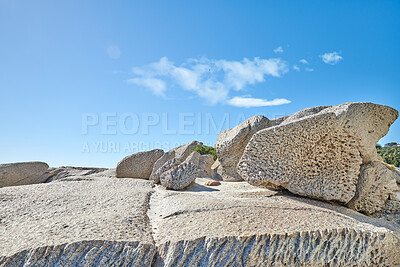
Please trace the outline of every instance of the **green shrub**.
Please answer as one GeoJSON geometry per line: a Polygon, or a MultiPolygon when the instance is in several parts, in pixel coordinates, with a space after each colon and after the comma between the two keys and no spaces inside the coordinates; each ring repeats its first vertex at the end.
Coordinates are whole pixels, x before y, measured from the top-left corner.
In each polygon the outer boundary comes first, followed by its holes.
{"type": "Polygon", "coordinates": [[[195,151],[202,155],[209,154],[213,156],[214,160],[218,159],[217,158],[217,156],[215,148],[209,146],[201,145],[197,145],[196,147],[192,149],[192,152],[195,151]]]}
{"type": "Polygon", "coordinates": [[[382,157],[383,161],[389,164],[393,165],[397,167],[400,167],[400,147],[382,147],[384,148],[377,149],[378,154],[382,157]]]}

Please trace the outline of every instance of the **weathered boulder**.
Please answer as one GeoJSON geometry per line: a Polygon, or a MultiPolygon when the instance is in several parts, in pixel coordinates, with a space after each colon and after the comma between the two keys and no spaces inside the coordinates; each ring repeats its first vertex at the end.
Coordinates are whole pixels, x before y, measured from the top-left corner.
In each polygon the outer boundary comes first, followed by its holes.
{"type": "Polygon", "coordinates": [[[197,177],[199,172],[199,168],[200,154],[194,150],[187,158],[184,162],[178,165],[171,168],[167,171],[161,174],[160,178],[160,182],[165,188],[176,190],[180,190],[184,189],[193,183],[197,177]]]}
{"type": "Polygon", "coordinates": [[[149,179],[153,169],[154,164],[159,158],[163,156],[164,151],[160,149],[154,149],[154,150],[136,153],[126,157],[119,162],[116,169],[116,176],[119,178],[136,178],[149,179]]]}
{"type": "Polygon", "coordinates": [[[46,181],[46,179],[42,177],[49,168],[48,164],[44,162],[21,162],[17,163],[0,164],[0,187],[11,186],[24,185],[42,183],[46,181]]]}
{"type": "Polygon", "coordinates": [[[238,163],[249,140],[250,140],[254,133],[269,126],[269,121],[267,117],[261,116],[255,116],[246,120],[242,123],[235,127],[231,129],[226,130],[218,134],[218,139],[215,147],[219,161],[221,165],[221,175],[223,180],[230,181],[239,181],[243,180],[241,176],[237,173],[236,167],[238,163]]]}
{"type": "Polygon", "coordinates": [[[280,124],[257,132],[249,142],[238,165],[238,171],[244,179],[252,185],[282,187],[294,193],[301,195],[319,199],[330,200],[347,203],[355,196],[361,164],[377,160],[377,155],[375,147],[377,141],[387,133],[391,124],[398,118],[398,112],[392,108],[371,103],[346,103],[341,105],[324,108],[320,112],[307,116],[300,116],[298,120],[293,120],[289,117],[280,124]]]}
{"type": "Polygon", "coordinates": [[[362,165],[360,171],[360,175],[357,186],[357,190],[355,196],[347,205],[349,207],[355,210],[368,214],[372,214],[384,209],[386,201],[393,195],[395,195],[397,190],[398,190],[395,176],[399,175],[394,171],[389,169],[384,165],[379,162],[375,161],[362,165]]]}
{"type": "Polygon", "coordinates": [[[204,154],[206,155],[200,155],[199,166],[199,170],[198,177],[202,177],[204,178],[206,177],[211,178],[212,176],[212,172],[211,168],[214,162],[214,160],[213,156],[209,154],[204,154]]]}
{"type": "Polygon", "coordinates": [[[160,175],[171,168],[178,165],[184,161],[185,161],[187,157],[191,154],[193,149],[197,146],[202,144],[201,142],[195,141],[190,142],[190,143],[174,148],[170,150],[157,160],[154,166],[151,174],[149,180],[153,181],[154,183],[158,183],[160,180],[160,175]]]}

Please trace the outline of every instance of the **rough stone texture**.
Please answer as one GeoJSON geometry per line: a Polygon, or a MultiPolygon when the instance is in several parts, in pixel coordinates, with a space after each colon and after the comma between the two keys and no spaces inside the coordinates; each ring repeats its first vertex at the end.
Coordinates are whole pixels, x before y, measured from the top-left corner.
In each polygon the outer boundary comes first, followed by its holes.
{"type": "Polygon", "coordinates": [[[355,210],[368,214],[372,214],[384,209],[386,201],[388,200],[391,195],[395,195],[397,190],[398,190],[395,178],[397,174],[396,171],[391,170],[381,163],[375,161],[361,165],[360,176],[358,182],[356,194],[354,198],[346,205],[355,210]]]}
{"type": "Polygon", "coordinates": [[[149,180],[155,181],[157,184],[159,181],[159,177],[160,173],[157,174],[157,172],[161,167],[165,165],[165,163],[174,159],[175,159],[175,150],[171,150],[167,152],[161,157],[156,161],[153,167],[152,172],[150,176],[149,180]]]}
{"type": "Polygon", "coordinates": [[[350,266],[354,265],[363,266],[377,265],[382,266],[394,266],[400,263],[400,246],[397,232],[400,228],[385,221],[367,217],[346,208],[249,185],[245,182],[225,183],[213,188],[202,186],[208,179],[200,179],[187,191],[168,191],[159,186],[154,189],[151,182],[138,179],[116,179],[98,174],[84,176],[89,180],[81,181],[70,181],[60,180],[51,183],[5,188],[0,188],[0,266],[168,266],[350,266]]]}
{"type": "Polygon", "coordinates": [[[202,145],[202,143],[197,141],[193,141],[189,143],[172,149],[166,153],[155,163],[151,174],[149,179],[155,183],[159,183],[161,174],[169,170],[169,169],[178,165],[185,161],[187,157],[191,154],[193,149],[198,145],[202,145]]]}
{"type": "Polygon", "coordinates": [[[205,154],[200,156],[199,165],[199,170],[198,177],[206,178],[210,178],[212,177],[212,173],[211,166],[213,165],[214,161],[213,156],[209,154],[205,154]]]}
{"type": "Polygon", "coordinates": [[[47,180],[42,177],[49,167],[45,162],[20,162],[18,163],[0,164],[0,187],[10,186],[25,185],[41,183],[45,182],[47,180]]]}
{"type": "Polygon", "coordinates": [[[116,176],[119,178],[136,178],[149,179],[153,169],[154,164],[159,158],[163,156],[164,151],[160,149],[154,149],[154,150],[136,153],[126,157],[119,162],[116,169],[116,176]]]}
{"type": "Polygon", "coordinates": [[[308,116],[300,116],[300,119],[287,121],[290,117],[279,125],[262,130],[256,133],[248,144],[238,165],[238,171],[246,181],[253,185],[283,187],[296,194],[320,199],[337,201],[343,203],[348,203],[355,195],[359,172],[361,164],[377,160],[377,155],[375,147],[377,141],[387,133],[391,124],[398,118],[398,112],[390,107],[369,103],[346,103],[341,105],[322,109],[319,113],[308,116]]]}
{"type": "Polygon", "coordinates": [[[74,177],[91,176],[104,176],[115,177],[115,169],[100,168],[92,167],[79,167],[65,166],[54,168],[49,168],[46,172],[42,177],[46,182],[50,182],[73,179],[74,177]]]}
{"type": "Polygon", "coordinates": [[[317,107],[312,107],[301,110],[292,115],[290,115],[284,118],[284,119],[280,124],[284,123],[285,124],[296,121],[305,117],[311,116],[316,114],[327,108],[333,107],[331,106],[319,106],[317,107]]]}
{"type": "Polygon", "coordinates": [[[221,182],[220,186],[213,188],[202,186],[206,179],[197,179],[195,185],[185,192],[172,192],[157,188],[151,199],[151,209],[148,214],[154,230],[154,237],[158,250],[155,266],[326,266],[365,266],[376,265],[385,266],[399,264],[399,240],[394,231],[396,227],[383,221],[367,217],[343,207],[292,196],[262,188],[253,187],[243,182],[231,183],[221,182]]]}
{"type": "Polygon", "coordinates": [[[174,167],[178,166],[180,163],[180,161],[178,159],[174,158],[170,160],[169,160],[160,168],[153,174],[151,176],[149,180],[153,181],[155,183],[159,183],[161,175],[162,175],[174,167]]]}
{"type": "Polygon", "coordinates": [[[269,126],[269,121],[267,117],[261,116],[255,116],[246,120],[242,123],[235,127],[231,129],[226,130],[218,134],[218,139],[215,145],[216,150],[218,158],[222,168],[221,173],[222,179],[228,181],[239,181],[243,180],[241,176],[237,173],[236,167],[239,161],[247,144],[253,135],[256,132],[269,126]]]}
{"type": "Polygon", "coordinates": [[[92,180],[68,182],[61,181],[50,183],[26,186],[5,188],[0,189],[0,266],[82,266],[84,262],[90,266],[125,266],[134,261],[136,265],[145,264],[149,266],[155,254],[155,248],[147,215],[149,198],[152,191],[152,183],[142,180],[130,179],[90,178],[92,180]]]}
{"type": "Polygon", "coordinates": [[[394,176],[397,183],[400,184],[400,169],[399,171],[400,168],[396,168],[396,170],[394,172],[394,176]]]}
{"type": "Polygon", "coordinates": [[[215,180],[220,181],[222,180],[222,176],[220,174],[222,168],[218,159],[213,163],[212,167],[211,165],[211,170],[212,174],[211,178],[215,180]]]}
{"type": "Polygon", "coordinates": [[[199,172],[199,168],[200,154],[195,151],[190,154],[184,162],[176,166],[161,174],[160,179],[161,185],[169,189],[180,190],[184,189],[193,183],[197,176],[199,172]]]}

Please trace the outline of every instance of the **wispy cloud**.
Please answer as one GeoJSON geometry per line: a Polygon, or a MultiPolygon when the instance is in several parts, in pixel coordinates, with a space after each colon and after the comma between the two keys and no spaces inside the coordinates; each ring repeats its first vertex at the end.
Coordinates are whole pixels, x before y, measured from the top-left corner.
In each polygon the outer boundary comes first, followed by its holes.
{"type": "Polygon", "coordinates": [[[306,67],[305,70],[309,72],[313,72],[314,70],[315,69],[311,68],[306,67]]]}
{"type": "MultiPolygon", "coordinates": [[[[129,82],[148,89],[158,96],[165,96],[168,86],[177,86],[187,91],[192,91],[212,105],[219,103],[225,103],[236,106],[239,106],[237,101],[245,98],[235,98],[229,99],[229,92],[245,90],[249,85],[253,85],[264,82],[266,76],[280,77],[288,71],[288,66],[286,62],[278,58],[264,59],[256,57],[252,60],[245,58],[240,61],[219,60],[203,58],[199,59],[190,59],[178,66],[164,57],[158,61],[141,67],[133,68],[134,78],[127,80],[129,82]]],[[[241,105],[247,107],[264,106],[279,102],[260,100],[259,105],[241,105]]],[[[247,99],[257,100],[258,99],[246,98],[247,99]]]]}
{"type": "Polygon", "coordinates": [[[276,48],[272,51],[275,53],[283,53],[284,51],[282,46],[280,46],[276,48]]]}
{"type": "Polygon", "coordinates": [[[299,66],[297,65],[293,65],[293,68],[294,70],[299,72],[300,70],[299,66]]]}
{"type": "Polygon", "coordinates": [[[106,50],[108,57],[112,59],[118,59],[120,57],[121,53],[120,48],[116,45],[109,45],[106,50]]]}
{"type": "Polygon", "coordinates": [[[306,59],[302,59],[298,61],[303,64],[308,65],[309,63],[306,59]]]}
{"type": "Polygon", "coordinates": [[[335,51],[336,52],[326,53],[324,54],[319,56],[321,57],[323,62],[327,64],[334,65],[338,63],[339,61],[343,59],[343,57],[339,55],[339,53],[335,51]]]}
{"type": "Polygon", "coordinates": [[[245,97],[239,97],[237,96],[227,101],[228,104],[233,106],[240,107],[244,107],[248,108],[253,107],[274,106],[291,103],[291,101],[286,99],[275,99],[270,101],[262,99],[257,98],[245,97]]]}

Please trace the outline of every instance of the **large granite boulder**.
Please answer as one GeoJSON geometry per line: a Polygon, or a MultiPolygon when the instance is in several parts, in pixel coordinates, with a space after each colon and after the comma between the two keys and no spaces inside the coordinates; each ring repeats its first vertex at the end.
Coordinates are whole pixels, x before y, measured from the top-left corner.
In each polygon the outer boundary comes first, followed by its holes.
{"type": "Polygon", "coordinates": [[[26,186],[0,188],[0,266],[10,267],[19,266],[221,266],[372,266],[394,266],[400,263],[399,227],[382,219],[370,218],[347,208],[258,187],[254,187],[245,182],[223,183],[215,188],[202,186],[207,179],[201,179],[186,191],[169,191],[148,181],[136,179],[94,178],[82,181],[62,181],[26,186]]]}
{"type": "Polygon", "coordinates": [[[149,179],[153,169],[153,167],[157,160],[164,155],[164,151],[160,149],[154,149],[154,150],[136,153],[126,157],[119,162],[116,169],[116,176],[119,178],[136,178],[149,179]]]}
{"type": "Polygon", "coordinates": [[[397,188],[396,178],[398,175],[396,171],[390,169],[380,162],[374,161],[363,165],[362,164],[360,171],[360,176],[358,181],[356,193],[354,197],[347,205],[349,207],[355,210],[368,214],[372,214],[384,210],[386,201],[392,196],[396,194],[397,188]]]}
{"type": "Polygon", "coordinates": [[[202,145],[202,143],[197,141],[192,141],[192,142],[172,149],[167,152],[161,157],[156,161],[153,168],[149,179],[155,183],[159,183],[161,174],[173,167],[178,165],[185,161],[187,157],[191,154],[194,148],[199,145],[202,145]]]}
{"type": "Polygon", "coordinates": [[[25,185],[41,183],[45,182],[47,180],[43,176],[49,167],[47,163],[43,162],[21,162],[17,163],[0,164],[0,187],[10,186],[25,185]]]}
{"type": "Polygon", "coordinates": [[[187,158],[184,162],[171,168],[165,172],[161,174],[160,178],[160,182],[165,188],[176,190],[180,190],[184,189],[193,183],[197,177],[199,172],[199,164],[201,155],[198,152],[194,151],[187,158]]]}
{"type": "Polygon", "coordinates": [[[255,116],[246,120],[242,123],[235,127],[231,129],[226,130],[218,134],[218,138],[215,147],[219,161],[221,165],[220,171],[223,180],[228,181],[239,181],[243,180],[241,176],[237,173],[236,167],[238,163],[249,140],[250,140],[254,133],[269,126],[269,121],[267,117],[261,116],[255,116]]]}
{"type": "Polygon", "coordinates": [[[247,146],[237,167],[239,174],[248,182],[253,185],[262,186],[283,187],[296,194],[320,199],[337,201],[341,203],[347,203],[355,197],[361,165],[378,159],[375,146],[378,140],[387,134],[390,126],[398,117],[398,112],[391,107],[369,103],[346,103],[341,105],[323,108],[318,112],[295,119],[288,118],[276,126],[264,129],[254,134],[247,146]]]}

